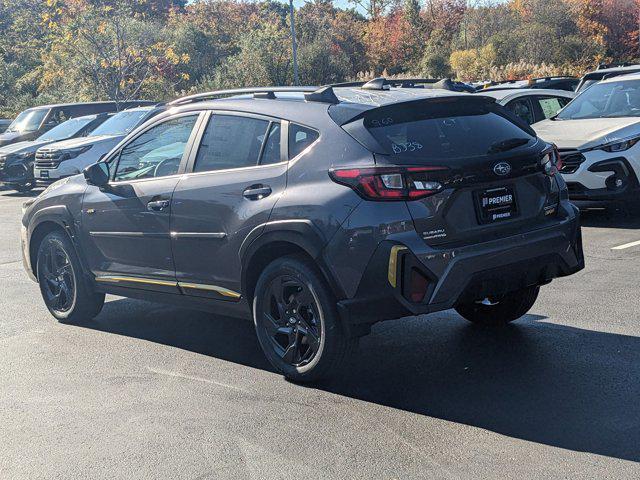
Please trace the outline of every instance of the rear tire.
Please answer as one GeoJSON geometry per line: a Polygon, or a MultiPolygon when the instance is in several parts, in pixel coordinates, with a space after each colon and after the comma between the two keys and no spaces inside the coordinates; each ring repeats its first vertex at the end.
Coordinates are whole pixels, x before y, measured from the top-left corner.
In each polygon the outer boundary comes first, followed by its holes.
{"type": "Polygon", "coordinates": [[[253,312],[256,331],[259,342],[269,362],[288,379],[299,382],[309,382],[332,376],[337,372],[346,356],[350,353],[357,341],[353,338],[348,338],[339,318],[336,307],[336,300],[329,287],[312,263],[302,256],[291,256],[278,259],[267,266],[258,279],[253,300],[253,312]]]}
{"type": "Polygon", "coordinates": [[[529,311],[534,304],[539,294],[539,286],[534,286],[523,289],[494,298],[490,298],[491,304],[487,304],[479,302],[472,302],[459,305],[455,308],[458,313],[467,320],[479,325],[496,327],[497,326],[503,326],[523,316],[529,311]]]}
{"type": "Polygon", "coordinates": [[[42,296],[49,311],[58,321],[66,323],[76,323],[94,318],[102,309],[106,295],[95,292],[93,288],[82,273],[82,267],[74,247],[67,235],[61,232],[54,231],[45,236],[38,248],[37,261],[37,276],[42,296]]]}

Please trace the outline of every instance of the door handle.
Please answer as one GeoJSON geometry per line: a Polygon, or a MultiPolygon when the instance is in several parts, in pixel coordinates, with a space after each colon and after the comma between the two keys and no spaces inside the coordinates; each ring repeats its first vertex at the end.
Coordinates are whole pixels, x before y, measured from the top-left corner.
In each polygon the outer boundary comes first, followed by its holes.
{"type": "Polygon", "coordinates": [[[264,185],[253,185],[244,190],[243,195],[246,198],[252,200],[258,200],[268,196],[272,193],[272,189],[268,186],[264,185]]]}
{"type": "Polygon", "coordinates": [[[154,200],[156,201],[151,201],[147,203],[147,210],[152,211],[161,211],[170,206],[170,201],[168,200],[154,200]]]}

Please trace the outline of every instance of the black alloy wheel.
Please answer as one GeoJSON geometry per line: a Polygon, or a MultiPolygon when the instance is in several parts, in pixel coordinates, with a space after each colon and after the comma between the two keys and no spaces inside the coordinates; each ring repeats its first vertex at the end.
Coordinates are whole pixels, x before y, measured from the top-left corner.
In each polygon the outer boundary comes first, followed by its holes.
{"type": "Polygon", "coordinates": [[[46,248],[43,249],[39,262],[41,266],[39,274],[42,278],[43,289],[42,290],[45,297],[45,301],[51,310],[60,314],[64,314],[74,307],[76,296],[76,286],[75,277],[69,256],[65,251],[61,243],[52,241],[47,243],[46,248]]]}
{"type": "Polygon", "coordinates": [[[307,286],[297,279],[289,275],[279,275],[273,279],[264,294],[266,298],[262,301],[264,325],[275,353],[286,363],[295,367],[300,367],[309,363],[318,352],[321,342],[322,332],[317,303],[315,299],[307,286]]]}
{"type": "Polygon", "coordinates": [[[336,298],[322,275],[311,260],[300,254],[279,258],[268,265],[261,274],[257,282],[253,299],[253,311],[257,337],[264,353],[270,363],[290,380],[302,382],[310,382],[335,375],[339,370],[345,357],[349,354],[357,342],[356,338],[349,336],[337,313],[336,298]]]}
{"type": "Polygon", "coordinates": [[[94,288],[83,273],[82,266],[74,247],[69,237],[61,231],[53,231],[43,238],[38,248],[36,270],[42,296],[49,311],[58,321],[70,323],[92,319],[100,312],[104,303],[105,294],[95,292],[94,288]]]}

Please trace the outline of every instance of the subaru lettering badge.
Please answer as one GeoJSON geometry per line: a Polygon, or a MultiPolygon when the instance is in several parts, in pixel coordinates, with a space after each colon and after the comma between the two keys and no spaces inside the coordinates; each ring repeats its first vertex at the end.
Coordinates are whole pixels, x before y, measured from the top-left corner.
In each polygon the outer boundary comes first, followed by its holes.
{"type": "Polygon", "coordinates": [[[494,167],[493,170],[496,175],[503,176],[508,175],[511,171],[512,168],[510,164],[506,162],[499,162],[501,163],[497,163],[494,167]]]}

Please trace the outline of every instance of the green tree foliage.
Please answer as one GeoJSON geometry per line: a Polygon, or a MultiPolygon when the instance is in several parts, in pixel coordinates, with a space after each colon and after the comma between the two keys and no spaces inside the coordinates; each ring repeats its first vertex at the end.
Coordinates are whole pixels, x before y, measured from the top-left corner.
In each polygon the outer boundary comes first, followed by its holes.
{"type": "MultiPolygon", "coordinates": [[[[289,84],[293,82],[289,9],[287,0],[0,0],[0,114],[10,115],[27,106],[52,101],[110,99],[121,101],[136,97],[168,99],[183,93],[213,88],[289,84]]],[[[330,0],[308,0],[295,11],[300,81],[308,85],[368,78],[374,75],[421,75],[437,78],[451,76],[463,79],[498,79],[580,72],[601,62],[639,61],[638,15],[640,0],[351,0],[355,8],[339,8],[330,0]]]]}

